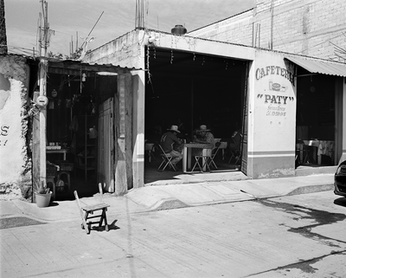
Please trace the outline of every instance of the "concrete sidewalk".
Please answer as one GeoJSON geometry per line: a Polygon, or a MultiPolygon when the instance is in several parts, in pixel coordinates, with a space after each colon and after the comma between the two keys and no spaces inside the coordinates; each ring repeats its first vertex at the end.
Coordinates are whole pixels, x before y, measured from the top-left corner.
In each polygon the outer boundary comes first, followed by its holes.
{"type": "MultiPolygon", "coordinates": [[[[149,186],[130,190],[125,196],[113,196],[112,194],[96,195],[89,198],[82,198],[81,200],[85,205],[102,201],[110,205],[108,216],[132,213],[140,213],[152,211],[179,208],[193,206],[198,206],[243,201],[258,198],[264,198],[308,193],[320,191],[333,190],[333,173],[316,175],[252,180],[247,179],[241,180],[209,181],[194,183],[168,184],[169,185],[149,186]]],[[[55,221],[66,221],[79,219],[79,214],[77,205],[75,201],[56,201],[46,208],[38,208],[36,204],[20,200],[1,201],[0,217],[20,215],[25,215],[37,220],[50,222],[55,221]]]]}

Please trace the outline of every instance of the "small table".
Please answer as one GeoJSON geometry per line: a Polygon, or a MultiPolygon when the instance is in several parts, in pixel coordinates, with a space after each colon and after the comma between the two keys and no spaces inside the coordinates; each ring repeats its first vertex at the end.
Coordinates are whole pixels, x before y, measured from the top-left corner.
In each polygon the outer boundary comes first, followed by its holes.
{"type": "Polygon", "coordinates": [[[300,144],[297,144],[297,148],[300,152],[300,160],[302,163],[305,159],[305,162],[310,162],[306,160],[309,160],[311,157],[313,162],[318,165],[322,165],[322,159],[321,155],[326,155],[330,157],[333,161],[333,153],[334,141],[318,140],[303,140],[304,145],[300,144]]]}
{"type": "Polygon", "coordinates": [[[193,148],[200,149],[202,149],[203,155],[205,155],[207,151],[207,150],[212,149],[212,144],[198,143],[186,143],[184,144],[183,153],[183,171],[184,173],[188,173],[187,169],[189,168],[190,170],[191,166],[191,157],[192,157],[191,153],[193,148]]]}
{"type": "Polygon", "coordinates": [[[69,149],[64,149],[62,148],[58,149],[54,148],[50,148],[46,147],[46,153],[49,154],[63,154],[63,160],[66,161],[68,150],[69,149]]]}

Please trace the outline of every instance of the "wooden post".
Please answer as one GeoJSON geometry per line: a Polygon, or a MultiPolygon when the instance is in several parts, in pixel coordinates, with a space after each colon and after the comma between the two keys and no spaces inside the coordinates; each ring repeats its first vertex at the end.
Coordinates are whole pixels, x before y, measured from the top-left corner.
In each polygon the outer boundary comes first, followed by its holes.
{"type": "MultiPolygon", "coordinates": [[[[42,183],[42,182],[46,183],[46,120],[47,112],[46,107],[40,108],[39,117],[39,166],[39,182],[42,183]]],[[[41,58],[39,65],[40,69],[39,70],[39,85],[40,89],[39,96],[46,96],[47,76],[47,64],[48,66],[47,60],[41,58]]]]}
{"type": "MultiPolygon", "coordinates": [[[[42,8],[44,12],[43,17],[43,29],[40,27],[41,32],[40,37],[40,51],[39,74],[39,97],[46,98],[47,76],[47,70],[48,62],[45,57],[47,56],[47,46],[49,42],[48,32],[49,28],[48,19],[48,6],[47,1],[41,0],[42,8]],[[41,36],[43,31],[43,37],[41,36]]],[[[42,106],[39,112],[39,184],[46,183],[46,118],[47,112],[46,108],[47,104],[42,106]]]]}

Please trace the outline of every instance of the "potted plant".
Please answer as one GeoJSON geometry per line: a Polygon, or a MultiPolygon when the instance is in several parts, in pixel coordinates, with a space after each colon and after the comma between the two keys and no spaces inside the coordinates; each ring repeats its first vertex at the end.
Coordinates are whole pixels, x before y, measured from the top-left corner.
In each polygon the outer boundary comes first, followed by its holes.
{"type": "Polygon", "coordinates": [[[35,198],[37,206],[40,207],[45,207],[49,206],[52,194],[52,193],[48,187],[43,183],[41,183],[38,188],[38,190],[35,194],[35,198]]]}

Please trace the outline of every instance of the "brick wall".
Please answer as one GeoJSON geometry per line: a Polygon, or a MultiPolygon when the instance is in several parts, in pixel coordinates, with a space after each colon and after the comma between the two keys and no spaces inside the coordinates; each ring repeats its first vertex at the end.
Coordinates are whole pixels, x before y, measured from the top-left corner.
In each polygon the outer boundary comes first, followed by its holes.
{"type": "MultiPolygon", "coordinates": [[[[256,0],[256,6],[254,9],[190,32],[189,35],[210,39],[217,40],[275,50],[341,61],[341,59],[337,54],[342,49],[346,49],[346,5],[345,0],[256,0]]],[[[345,53],[340,55],[345,57],[345,53]]]]}
{"type": "Polygon", "coordinates": [[[189,35],[208,39],[227,42],[246,45],[252,45],[253,16],[253,12],[254,11],[250,10],[237,15],[193,31],[189,33],[189,35]]]}

